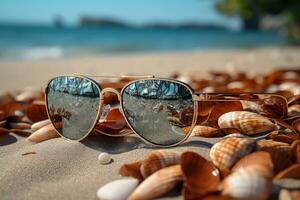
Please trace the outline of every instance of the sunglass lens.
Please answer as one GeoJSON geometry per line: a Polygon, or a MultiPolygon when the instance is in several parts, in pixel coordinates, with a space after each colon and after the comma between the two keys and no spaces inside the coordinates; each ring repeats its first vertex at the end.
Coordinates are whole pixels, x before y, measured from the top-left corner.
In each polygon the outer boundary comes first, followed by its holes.
{"type": "Polygon", "coordinates": [[[167,80],[138,80],[126,86],[122,94],[123,99],[122,104],[124,113],[130,125],[141,137],[150,142],[158,145],[167,146],[176,144],[182,141],[190,131],[194,115],[194,104],[191,92],[186,86],[178,82],[167,80]]]}
{"type": "Polygon", "coordinates": [[[96,122],[99,106],[100,94],[100,90],[97,85],[97,84],[90,80],[85,78],[69,76],[63,76],[52,79],[49,83],[46,92],[47,110],[48,108],[49,117],[53,124],[60,134],[69,139],[74,140],[79,140],[85,137],[91,130],[94,126],[96,122]]]}

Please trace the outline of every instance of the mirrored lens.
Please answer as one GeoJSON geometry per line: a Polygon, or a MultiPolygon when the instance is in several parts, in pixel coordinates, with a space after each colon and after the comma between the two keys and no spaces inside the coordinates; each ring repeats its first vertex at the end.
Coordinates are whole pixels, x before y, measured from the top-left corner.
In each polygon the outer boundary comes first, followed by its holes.
{"type": "Polygon", "coordinates": [[[191,92],[186,86],[177,82],[166,80],[139,80],[127,86],[122,93],[123,101],[122,103],[125,116],[133,129],[143,138],[152,143],[166,146],[176,144],[183,140],[189,132],[192,124],[194,111],[194,105],[191,92]]]}
{"type": "Polygon", "coordinates": [[[46,91],[47,105],[48,112],[51,120],[56,129],[60,132],[60,134],[69,139],[76,140],[82,139],[94,126],[96,120],[99,107],[100,92],[99,89],[95,83],[89,80],[84,78],[68,76],[58,77],[52,80],[49,84],[46,91]]]}

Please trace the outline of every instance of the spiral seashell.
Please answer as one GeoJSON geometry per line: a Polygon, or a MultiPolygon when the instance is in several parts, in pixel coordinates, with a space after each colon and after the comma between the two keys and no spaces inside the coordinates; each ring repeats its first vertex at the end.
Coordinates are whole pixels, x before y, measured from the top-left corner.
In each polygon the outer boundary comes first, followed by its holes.
{"type": "Polygon", "coordinates": [[[41,128],[51,123],[52,122],[48,119],[44,120],[43,120],[35,123],[31,125],[31,129],[32,131],[36,131],[41,128]]]}
{"type": "Polygon", "coordinates": [[[141,166],[140,170],[143,177],[145,178],[152,174],[153,173],[161,169],[162,168],[167,167],[173,165],[179,164],[180,160],[180,156],[177,152],[166,150],[159,150],[155,151],[152,151],[144,160],[141,166]]]}
{"type": "Polygon", "coordinates": [[[274,124],[268,119],[258,114],[250,112],[244,111],[232,111],[234,112],[229,112],[222,115],[218,120],[218,124],[220,128],[235,128],[239,130],[243,133],[247,135],[252,135],[260,133],[272,131],[277,129],[276,125],[274,124]]]}
{"type": "Polygon", "coordinates": [[[194,127],[192,131],[191,136],[205,137],[208,138],[213,137],[217,137],[218,135],[218,129],[212,127],[206,126],[202,126],[198,125],[194,127]]]}
{"type": "Polygon", "coordinates": [[[265,152],[259,152],[259,151],[250,154],[244,157],[236,163],[232,169],[232,173],[226,177],[222,183],[222,195],[228,195],[234,198],[241,199],[267,199],[271,193],[272,187],[273,166],[271,158],[269,154],[265,152]]]}
{"type": "Polygon", "coordinates": [[[300,105],[298,104],[294,104],[296,105],[289,106],[288,109],[288,117],[292,117],[300,115],[300,105]]]}
{"type": "Polygon", "coordinates": [[[39,129],[30,135],[26,140],[28,141],[37,143],[54,138],[59,137],[59,136],[52,124],[49,124],[39,129]]]}
{"type": "Polygon", "coordinates": [[[170,191],[178,185],[183,179],[181,167],[180,165],[173,165],[175,166],[170,166],[159,170],[151,175],[140,184],[129,197],[128,200],[148,200],[156,198],[161,196],[165,194],[170,191]]]}
{"type": "Polygon", "coordinates": [[[290,155],[291,148],[288,144],[281,142],[269,140],[262,140],[257,142],[257,150],[262,151],[268,152],[271,156],[274,165],[274,169],[275,173],[276,173],[289,166],[292,164],[291,153],[290,155]]]}
{"type": "Polygon", "coordinates": [[[227,138],[220,141],[213,146],[210,151],[210,157],[214,165],[220,170],[222,175],[225,176],[228,174],[231,168],[239,159],[253,151],[255,148],[256,141],[254,139],[250,138],[227,138]]]}

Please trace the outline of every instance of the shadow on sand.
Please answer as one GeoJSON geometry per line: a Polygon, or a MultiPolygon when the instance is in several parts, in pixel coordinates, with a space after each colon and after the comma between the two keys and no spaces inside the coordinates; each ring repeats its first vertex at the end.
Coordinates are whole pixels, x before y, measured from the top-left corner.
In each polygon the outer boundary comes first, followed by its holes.
{"type": "Polygon", "coordinates": [[[17,138],[14,136],[10,134],[7,134],[0,136],[0,146],[4,146],[12,144],[16,142],[17,142],[17,138]]]}

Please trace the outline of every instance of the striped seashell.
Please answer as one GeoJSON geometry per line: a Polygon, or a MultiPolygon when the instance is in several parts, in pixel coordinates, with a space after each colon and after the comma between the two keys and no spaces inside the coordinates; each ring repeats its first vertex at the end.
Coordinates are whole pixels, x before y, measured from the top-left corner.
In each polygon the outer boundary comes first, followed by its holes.
{"type": "Polygon", "coordinates": [[[49,124],[45,126],[32,133],[26,140],[32,142],[37,143],[54,138],[59,137],[59,136],[52,124],[49,124]]]}
{"type": "Polygon", "coordinates": [[[210,157],[213,163],[221,172],[222,176],[226,176],[230,171],[231,167],[241,158],[246,155],[252,152],[255,148],[256,141],[254,139],[250,138],[227,138],[220,141],[213,146],[210,151],[210,157]]]}
{"type": "Polygon", "coordinates": [[[244,100],[241,100],[242,107],[244,111],[248,111],[256,113],[260,113],[262,111],[261,106],[256,103],[256,102],[244,100]]]}
{"type": "Polygon", "coordinates": [[[272,179],[267,177],[261,176],[261,173],[258,173],[257,166],[259,165],[253,165],[245,168],[241,168],[227,176],[222,183],[222,187],[223,189],[222,194],[228,196],[226,195],[239,199],[252,199],[261,200],[266,199],[268,198],[272,191],[272,179]]]}
{"type": "Polygon", "coordinates": [[[289,144],[281,142],[270,140],[262,140],[257,142],[257,150],[262,151],[268,152],[271,156],[274,165],[274,169],[275,173],[276,173],[289,166],[292,164],[291,153],[290,155],[291,148],[289,144]]]}
{"type": "Polygon", "coordinates": [[[192,131],[191,136],[204,137],[211,138],[209,137],[214,137],[218,136],[218,129],[212,127],[206,126],[202,126],[198,125],[194,127],[192,131]]]}
{"type": "Polygon", "coordinates": [[[229,112],[222,115],[218,120],[218,124],[220,128],[235,128],[239,130],[243,133],[247,135],[252,135],[265,132],[269,132],[277,129],[276,125],[274,124],[268,119],[258,114],[246,111],[232,111],[234,112],[229,112]]]}
{"type": "Polygon", "coordinates": [[[288,117],[292,117],[300,115],[300,105],[298,104],[290,106],[288,108],[288,117]]]}
{"type": "Polygon", "coordinates": [[[129,197],[128,200],[148,200],[156,198],[161,196],[172,190],[174,188],[181,182],[182,182],[183,178],[181,167],[180,165],[173,165],[175,166],[170,166],[159,170],[151,175],[140,184],[129,197]]]}
{"type": "Polygon", "coordinates": [[[173,165],[179,164],[180,160],[180,156],[177,152],[173,151],[165,150],[158,150],[156,151],[152,151],[144,160],[140,168],[141,173],[144,178],[148,177],[148,176],[162,168],[167,167],[173,165]]]}
{"type": "Polygon", "coordinates": [[[36,131],[41,128],[51,123],[52,122],[48,119],[44,120],[43,120],[35,123],[31,125],[31,129],[32,131],[36,131]]]}

